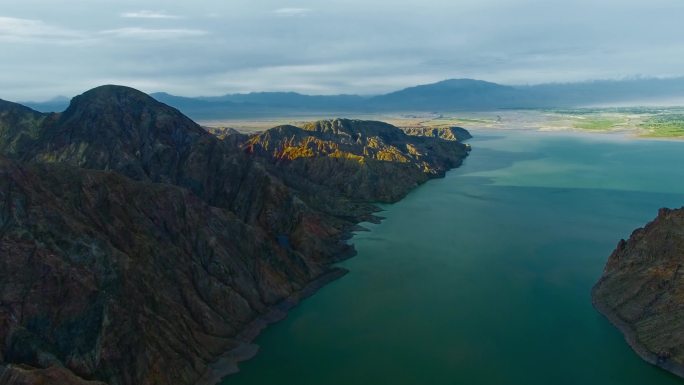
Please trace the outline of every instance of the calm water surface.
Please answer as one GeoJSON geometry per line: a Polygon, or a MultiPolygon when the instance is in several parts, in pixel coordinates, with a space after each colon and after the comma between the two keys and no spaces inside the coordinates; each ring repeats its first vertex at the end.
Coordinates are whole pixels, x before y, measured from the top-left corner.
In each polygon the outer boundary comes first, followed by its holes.
{"type": "Polygon", "coordinates": [[[258,357],[241,365],[241,372],[223,381],[230,385],[293,384],[297,385],[388,384],[402,385],[479,384],[518,384],[522,385],[593,384],[682,384],[679,379],[641,361],[628,347],[619,333],[591,307],[590,290],[617,241],[656,216],[659,206],[680,207],[684,202],[684,142],[629,140],[615,137],[512,131],[474,131],[473,150],[464,166],[418,188],[398,204],[384,206],[386,220],[353,237],[359,255],[341,264],[352,272],[328,286],[293,310],[287,319],[267,329],[256,341],[262,347],[258,357]]]}

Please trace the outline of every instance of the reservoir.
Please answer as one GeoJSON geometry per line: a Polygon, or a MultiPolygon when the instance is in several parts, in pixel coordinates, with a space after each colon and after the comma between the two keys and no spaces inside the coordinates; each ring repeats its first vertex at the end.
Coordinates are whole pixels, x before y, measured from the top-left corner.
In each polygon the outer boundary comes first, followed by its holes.
{"type": "Polygon", "coordinates": [[[227,385],[348,385],[352,384],[435,385],[533,385],[566,384],[637,385],[682,384],[681,380],[640,360],[626,344],[621,334],[591,307],[590,291],[617,242],[655,217],[659,208],[684,206],[684,142],[628,139],[615,135],[557,133],[511,130],[473,130],[472,151],[463,166],[423,185],[396,204],[382,206],[385,219],[380,225],[361,224],[370,231],[357,233],[352,240],[359,255],[340,264],[351,272],[330,284],[292,310],[286,319],[267,328],[254,342],[261,346],[257,357],[240,365],[241,372],[222,381],[227,385]]]}

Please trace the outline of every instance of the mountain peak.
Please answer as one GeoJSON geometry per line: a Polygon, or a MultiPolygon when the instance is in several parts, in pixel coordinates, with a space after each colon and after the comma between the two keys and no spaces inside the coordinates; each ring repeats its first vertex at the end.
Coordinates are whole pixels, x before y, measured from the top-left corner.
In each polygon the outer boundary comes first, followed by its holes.
{"type": "Polygon", "coordinates": [[[114,170],[135,179],[163,180],[168,170],[185,155],[193,143],[211,135],[194,122],[174,108],[157,101],[145,93],[129,87],[110,85],[104,85],[90,90],[73,98],[68,108],[44,130],[45,137],[40,139],[41,146],[35,148],[39,151],[35,156],[41,160],[59,160],[79,167],[114,170]]]}
{"type": "Polygon", "coordinates": [[[79,125],[86,125],[93,128],[98,127],[108,130],[130,129],[142,125],[148,125],[151,121],[155,122],[153,129],[157,131],[168,131],[178,127],[200,134],[204,134],[204,130],[191,120],[174,108],[158,101],[145,93],[130,87],[115,85],[103,85],[87,91],[73,98],[69,106],[62,115],[61,122],[66,123],[77,118],[79,125]]]}
{"type": "Polygon", "coordinates": [[[474,79],[450,79],[435,83],[415,86],[391,93],[375,97],[371,102],[375,106],[382,108],[391,108],[397,110],[406,110],[411,111],[420,110],[425,111],[446,110],[446,111],[470,108],[474,109],[489,108],[499,108],[503,106],[509,106],[513,103],[517,103],[519,96],[519,91],[512,87],[474,79]]]}
{"type": "Polygon", "coordinates": [[[142,95],[146,96],[147,94],[134,88],[128,86],[112,84],[106,84],[104,85],[98,86],[84,92],[83,95],[94,94],[105,94],[124,93],[142,95]]]}
{"type": "Polygon", "coordinates": [[[115,85],[103,85],[87,91],[73,98],[68,109],[64,112],[68,114],[72,109],[100,107],[101,108],[124,108],[149,106],[158,107],[166,106],[150,96],[140,91],[130,87],[115,85]]]}

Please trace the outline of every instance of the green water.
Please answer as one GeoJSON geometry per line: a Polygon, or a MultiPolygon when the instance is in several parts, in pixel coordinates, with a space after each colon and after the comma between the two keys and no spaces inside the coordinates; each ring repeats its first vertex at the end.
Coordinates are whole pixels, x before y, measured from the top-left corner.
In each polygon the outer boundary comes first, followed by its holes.
{"type": "Polygon", "coordinates": [[[386,384],[402,385],[479,384],[555,385],[560,384],[682,384],[681,380],[640,360],[628,347],[620,334],[590,306],[590,290],[617,241],[654,217],[661,206],[678,207],[684,205],[684,143],[618,139],[614,136],[584,136],[528,132],[475,131],[476,138],[470,141],[473,151],[462,168],[450,172],[444,179],[428,182],[397,204],[384,206],[386,220],[353,238],[359,255],[341,264],[352,272],[326,287],[292,311],[287,319],[270,327],[256,341],[262,349],[256,358],[241,365],[241,372],[224,380],[224,385],[291,384],[299,385],[386,384]]]}

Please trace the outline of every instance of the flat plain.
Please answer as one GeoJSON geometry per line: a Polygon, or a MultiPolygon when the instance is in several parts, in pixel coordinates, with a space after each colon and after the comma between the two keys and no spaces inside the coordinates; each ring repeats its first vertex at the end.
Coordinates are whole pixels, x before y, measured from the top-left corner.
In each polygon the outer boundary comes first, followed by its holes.
{"type": "MultiPolygon", "coordinates": [[[[442,113],[414,113],[362,114],[338,114],[345,117],[358,119],[383,121],[399,127],[436,127],[461,126],[467,129],[524,129],[546,131],[568,131],[602,133],[620,133],[634,137],[684,139],[684,107],[614,107],[605,108],[551,109],[482,111],[442,113]]],[[[259,119],[225,119],[201,121],[202,125],[215,128],[229,127],[245,133],[260,132],[272,127],[284,124],[300,125],[307,122],[321,119],[325,116],[311,115],[274,117],[259,119]]]]}

